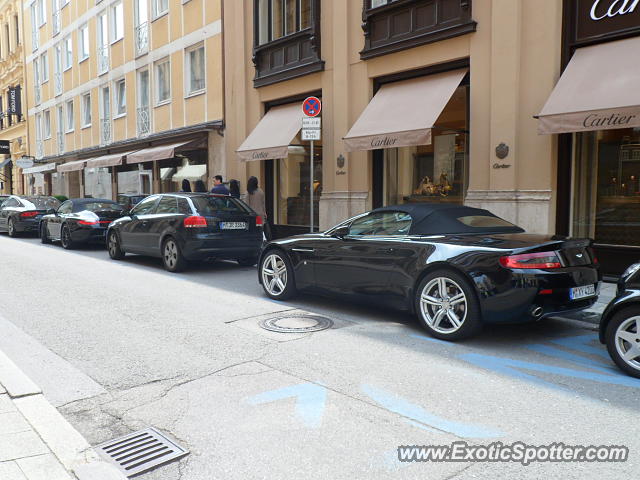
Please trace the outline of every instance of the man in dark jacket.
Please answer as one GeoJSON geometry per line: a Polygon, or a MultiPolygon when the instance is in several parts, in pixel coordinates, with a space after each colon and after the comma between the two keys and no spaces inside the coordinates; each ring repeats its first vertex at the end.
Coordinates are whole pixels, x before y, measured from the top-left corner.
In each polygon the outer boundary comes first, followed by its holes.
{"type": "Polygon", "coordinates": [[[211,193],[217,194],[228,195],[231,193],[230,192],[226,186],[222,183],[224,178],[220,175],[216,175],[214,178],[214,186],[211,191],[211,193]]]}

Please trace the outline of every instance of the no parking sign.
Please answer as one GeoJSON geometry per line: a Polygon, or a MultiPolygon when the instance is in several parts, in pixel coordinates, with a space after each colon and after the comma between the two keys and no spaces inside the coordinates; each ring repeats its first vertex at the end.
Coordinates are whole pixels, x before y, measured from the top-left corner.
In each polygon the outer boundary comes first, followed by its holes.
{"type": "Polygon", "coordinates": [[[308,117],[315,117],[319,115],[321,111],[322,107],[321,101],[316,97],[309,97],[304,100],[302,107],[304,115],[308,117]]]}

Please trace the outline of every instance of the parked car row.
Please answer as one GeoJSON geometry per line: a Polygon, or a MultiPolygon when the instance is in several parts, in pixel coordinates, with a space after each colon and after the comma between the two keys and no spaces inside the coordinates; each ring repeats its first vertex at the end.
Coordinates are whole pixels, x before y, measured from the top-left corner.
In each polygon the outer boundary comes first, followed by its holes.
{"type": "MultiPolygon", "coordinates": [[[[161,257],[165,268],[173,273],[184,269],[189,261],[230,258],[247,267],[258,263],[258,280],[267,296],[275,300],[286,300],[303,291],[357,299],[414,313],[428,333],[442,340],[460,340],[476,334],[484,324],[526,322],[591,307],[597,300],[602,278],[591,240],[532,234],[486,210],[447,204],[414,204],[384,207],[355,216],[326,231],[264,242],[262,219],[243,202],[228,196],[198,193],[175,193],[146,196],[130,210],[109,199],[71,199],[61,204],[52,197],[9,197],[0,206],[0,229],[14,236],[21,232],[39,232],[43,243],[58,241],[67,249],[88,241],[105,242],[111,259],[120,260],[128,253],[161,257]]],[[[640,263],[623,274],[616,298],[602,316],[600,337],[616,363],[629,374],[640,377],[640,263]]]]}

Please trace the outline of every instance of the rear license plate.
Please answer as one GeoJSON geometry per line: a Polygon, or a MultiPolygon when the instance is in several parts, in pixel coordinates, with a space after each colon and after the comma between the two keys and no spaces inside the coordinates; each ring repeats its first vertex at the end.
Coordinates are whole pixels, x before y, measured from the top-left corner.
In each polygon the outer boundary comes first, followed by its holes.
{"type": "Polygon", "coordinates": [[[223,230],[246,230],[247,228],[247,223],[245,222],[220,222],[220,228],[223,230]]]}
{"type": "Polygon", "coordinates": [[[576,300],[596,296],[596,290],[595,285],[591,284],[593,285],[589,285],[571,288],[570,291],[570,300],[576,300]]]}

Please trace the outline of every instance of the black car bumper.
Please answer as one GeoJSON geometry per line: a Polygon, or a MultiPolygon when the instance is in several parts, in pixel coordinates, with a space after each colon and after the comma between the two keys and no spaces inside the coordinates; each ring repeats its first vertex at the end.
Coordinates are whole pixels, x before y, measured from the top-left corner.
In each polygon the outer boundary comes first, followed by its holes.
{"type": "Polygon", "coordinates": [[[35,233],[39,232],[40,218],[35,218],[31,219],[23,219],[19,220],[14,223],[14,227],[16,232],[27,233],[35,233]]]}
{"type": "Polygon", "coordinates": [[[262,239],[257,237],[254,239],[209,239],[205,240],[201,239],[193,239],[185,241],[182,247],[182,252],[187,260],[205,260],[210,258],[225,259],[232,259],[255,258],[257,260],[262,244],[262,239]]]}
{"type": "Polygon", "coordinates": [[[88,226],[86,227],[78,227],[71,232],[71,236],[74,243],[104,243],[106,240],[106,236],[107,228],[102,226],[88,226]]]}

